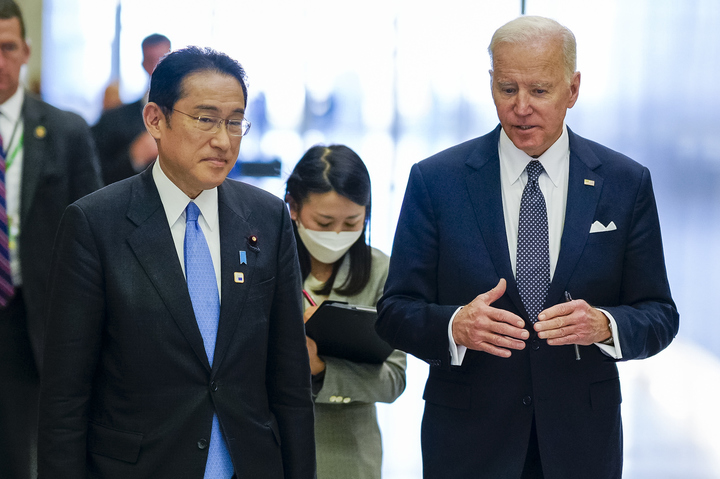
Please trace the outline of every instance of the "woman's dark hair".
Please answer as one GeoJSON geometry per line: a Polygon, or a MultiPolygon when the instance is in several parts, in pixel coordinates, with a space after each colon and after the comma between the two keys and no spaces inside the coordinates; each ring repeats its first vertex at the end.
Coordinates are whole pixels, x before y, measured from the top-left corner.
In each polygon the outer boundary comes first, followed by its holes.
{"type": "MultiPolygon", "coordinates": [[[[371,215],[371,185],[368,170],[359,156],[351,149],[343,145],[315,146],[307,151],[297,164],[287,181],[286,195],[292,199],[299,211],[310,194],[321,194],[333,191],[357,204],[366,207],[366,214],[361,235],[345,254],[349,256],[349,273],[346,281],[336,289],[339,294],[349,296],[359,293],[369,282],[372,263],[371,249],[366,240],[366,235],[371,215]]],[[[299,236],[296,223],[293,225],[303,281],[311,273],[311,259],[309,253],[299,236]]],[[[323,287],[314,292],[321,295],[329,295],[333,287],[342,259],[334,262],[332,274],[323,287]]]]}

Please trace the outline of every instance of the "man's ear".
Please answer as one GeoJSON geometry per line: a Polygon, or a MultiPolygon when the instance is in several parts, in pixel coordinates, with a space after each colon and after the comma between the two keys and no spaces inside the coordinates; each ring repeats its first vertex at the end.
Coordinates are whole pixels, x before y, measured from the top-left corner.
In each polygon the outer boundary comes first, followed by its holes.
{"type": "Polygon", "coordinates": [[[167,120],[161,108],[155,102],[148,102],[143,109],[143,119],[147,130],[156,140],[160,140],[162,135],[161,126],[166,129],[167,125],[167,120]]]}
{"type": "Polygon", "coordinates": [[[23,41],[21,47],[22,64],[24,65],[28,63],[30,55],[31,55],[31,48],[30,44],[26,41],[23,41]]]}

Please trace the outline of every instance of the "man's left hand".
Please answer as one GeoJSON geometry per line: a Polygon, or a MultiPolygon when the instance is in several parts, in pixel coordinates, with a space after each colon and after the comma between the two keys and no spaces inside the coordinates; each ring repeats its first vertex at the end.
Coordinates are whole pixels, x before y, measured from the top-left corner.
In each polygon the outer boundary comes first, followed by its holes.
{"type": "Polygon", "coordinates": [[[534,326],[539,338],[546,339],[548,344],[553,346],[570,344],[589,345],[607,340],[611,335],[608,318],[600,311],[592,307],[585,300],[575,300],[553,306],[541,312],[534,326]]]}

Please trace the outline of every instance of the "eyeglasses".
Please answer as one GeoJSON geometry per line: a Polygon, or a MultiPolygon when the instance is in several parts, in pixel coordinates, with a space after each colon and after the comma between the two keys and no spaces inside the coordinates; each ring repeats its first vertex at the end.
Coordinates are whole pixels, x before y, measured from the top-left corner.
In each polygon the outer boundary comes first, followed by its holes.
{"type": "Polygon", "coordinates": [[[195,127],[202,131],[208,132],[211,131],[217,131],[224,122],[229,135],[241,137],[247,134],[251,126],[251,122],[243,118],[242,120],[226,119],[203,115],[197,117],[175,109],[173,111],[180,113],[195,120],[195,127]]]}

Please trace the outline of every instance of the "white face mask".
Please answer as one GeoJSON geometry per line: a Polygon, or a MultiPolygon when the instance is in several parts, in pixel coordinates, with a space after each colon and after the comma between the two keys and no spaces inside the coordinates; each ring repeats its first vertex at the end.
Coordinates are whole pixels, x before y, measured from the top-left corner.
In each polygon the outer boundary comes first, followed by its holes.
{"type": "Polygon", "coordinates": [[[342,257],[358,239],[362,234],[364,230],[352,231],[345,231],[337,233],[333,231],[324,231],[310,230],[304,227],[298,218],[296,222],[299,235],[303,243],[312,257],[321,262],[326,264],[330,264],[334,263],[342,257]]]}

